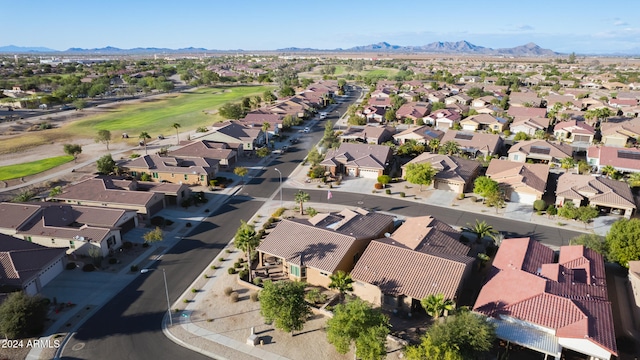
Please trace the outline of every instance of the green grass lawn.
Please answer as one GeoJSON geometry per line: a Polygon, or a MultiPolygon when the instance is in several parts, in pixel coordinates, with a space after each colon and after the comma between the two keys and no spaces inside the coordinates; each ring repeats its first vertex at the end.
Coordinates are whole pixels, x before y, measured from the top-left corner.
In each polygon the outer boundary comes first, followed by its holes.
{"type": "Polygon", "coordinates": [[[374,77],[379,78],[385,78],[390,79],[399,72],[397,69],[375,69],[373,70],[363,71],[362,73],[364,77],[370,78],[374,77]]]}
{"type": "Polygon", "coordinates": [[[73,156],[66,155],[56,157],[48,158],[32,162],[5,166],[0,167],[0,180],[8,180],[36,174],[53,168],[69,162],[73,160],[73,156]]]}
{"type": "Polygon", "coordinates": [[[78,138],[94,138],[98,130],[111,130],[113,141],[121,141],[120,134],[126,131],[134,141],[142,131],[147,131],[154,139],[158,134],[169,135],[176,134],[172,124],[177,123],[181,124],[180,131],[189,131],[201,126],[208,126],[223,119],[219,116],[206,113],[215,110],[225,103],[230,102],[238,102],[244,97],[260,95],[266,90],[274,87],[262,86],[237,86],[235,87],[224,87],[208,88],[185,93],[171,94],[161,99],[146,99],[139,103],[115,103],[103,113],[90,116],[84,119],[76,121],[60,128],[43,131],[25,133],[13,138],[4,139],[0,144],[0,154],[19,152],[42,145],[57,142],[72,141],[78,138]]]}
{"type": "Polygon", "coordinates": [[[336,65],[336,69],[334,73],[334,75],[341,75],[345,73],[345,66],[341,65],[336,65]]]}

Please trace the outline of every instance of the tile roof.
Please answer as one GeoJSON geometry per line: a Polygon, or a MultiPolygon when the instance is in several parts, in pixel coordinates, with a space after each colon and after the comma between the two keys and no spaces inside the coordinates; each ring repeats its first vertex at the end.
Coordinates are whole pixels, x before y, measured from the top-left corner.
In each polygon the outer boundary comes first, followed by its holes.
{"type": "Polygon", "coordinates": [[[432,139],[441,139],[445,132],[438,130],[432,128],[432,127],[425,125],[422,126],[409,128],[397,134],[393,135],[394,138],[402,138],[408,135],[414,134],[421,139],[425,141],[428,141],[432,139]]]}
{"type": "Polygon", "coordinates": [[[444,294],[445,298],[455,299],[466,269],[475,260],[466,256],[452,256],[446,257],[433,255],[390,244],[382,241],[374,240],[369,245],[359,260],[351,273],[352,279],[372,284],[380,288],[383,293],[393,295],[405,295],[417,299],[421,299],[431,294],[444,294]]]}
{"type": "Polygon", "coordinates": [[[232,138],[240,140],[241,143],[251,142],[259,136],[262,131],[261,128],[249,127],[243,125],[234,121],[229,121],[221,123],[217,123],[213,129],[214,132],[218,132],[226,135],[232,138]]]}
{"type": "Polygon", "coordinates": [[[65,186],[61,194],[54,196],[54,198],[62,200],[75,200],[96,201],[117,204],[130,204],[138,206],[148,206],[155,196],[155,192],[135,191],[138,182],[108,177],[96,177],[86,179],[77,183],[65,186]]]}
{"type": "Polygon", "coordinates": [[[569,121],[565,121],[557,123],[554,127],[554,131],[562,130],[573,133],[578,134],[595,135],[595,129],[591,126],[587,124],[584,121],[572,120],[569,121]]]}
{"type": "Polygon", "coordinates": [[[403,166],[403,168],[412,163],[423,163],[427,162],[431,163],[434,168],[438,170],[435,176],[436,179],[440,179],[454,181],[461,181],[466,183],[472,179],[481,167],[480,163],[476,161],[453,156],[437,154],[425,152],[413,159],[403,166]]]}
{"type": "MultiPolygon", "coordinates": [[[[545,108],[523,107],[514,106],[507,109],[507,114],[513,117],[525,116],[528,117],[540,117],[545,118],[547,112],[545,108]]],[[[513,99],[510,97],[511,101],[513,99]]]]}
{"type": "Polygon", "coordinates": [[[2,202],[0,205],[0,228],[17,230],[19,226],[39,212],[41,208],[39,205],[2,202]]]}
{"type": "MultiPolygon", "coordinates": [[[[520,141],[515,144],[509,149],[508,153],[522,152],[528,155],[534,154],[540,156],[540,154],[532,150],[532,148],[542,148],[549,149],[549,153],[548,156],[559,160],[573,155],[573,150],[571,146],[566,144],[560,144],[549,142],[545,140],[530,140],[526,141],[520,141]]],[[[542,154],[546,156],[548,154],[542,154]]]]}
{"type": "Polygon", "coordinates": [[[203,140],[197,140],[199,141],[194,141],[188,144],[170,152],[170,156],[194,157],[198,157],[221,160],[224,159],[230,159],[236,156],[236,151],[227,147],[226,144],[203,140]]]}
{"type": "Polygon", "coordinates": [[[352,143],[342,143],[338,149],[330,149],[325,156],[325,160],[320,165],[328,165],[328,163],[324,163],[329,160],[338,162],[348,166],[353,166],[378,169],[384,169],[391,158],[392,152],[390,147],[383,145],[362,144],[352,143]]]}
{"type": "Polygon", "coordinates": [[[66,252],[63,248],[50,248],[36,244],[10,236],[4,234],[0,234],[0,280],[2,284],[22,288],[23,284],[29,281],[33,277],[40,273],[44,267],[50,264],[54,261],[64,256],[66,252]]]}
{"type": "Polygon", "coordinates": [[[218,167],[219,160],[210,158],[194,157],[187,157],[183,158],[172,156],[161,156],[153,154],[148,154],[140,157],[122,162],[120,166],[133,169],[146,169],[153,171],[169,173],[190,174],[208,174],[218,167]]]}
{"type": "Polygon", "coordinates": [[[434,254],[468,255],[470,248],[460,242],[461,232],[454,229],[450,226],[430,216],[423,216],[419,217],[410,217],[397,229],[393,232],[389,238],[405,246],[409,249],[425,253],[434,254]]]}
{"type": "Polygon", "coordinates": [[[506,185],[515,190],[524,187],[530,188],[537,192],[542,194],[546,191],[547,181],[549,173],[549,166],[545,164],[533,164],[497,159],[492,159],[486,172],[487,176],[495,180],[502,185],[506,185]]]}
{"type": "Polygon", "coordinates": [[[500,135],[484,133],[472,133],[461,131],[450,130],[446,132],[441,140],[442,145],[448,141],[455,141],[459,146],[467,151],[484,151],[488,150],[491,154],[497,152],[502,145],[502,139],[500,135]],[[459,133],[472,135],[470,140],[455,138],[459,133]]]}
{"type": "Polygon", "coordinates": [[[631,170],[640,171],[640,149],[634,148],[623,148],[604,146],[591,146],[588,150],[588,158],[598,159],[599,166],[601,167],[609,165],[615,168],[628,171],[631,170]]]}
{"type": "Polygon", "coordinates": [[[564,173],[559,177],[555,196],[581,200],[585,198],[591,203],[595,205],[599,205],[616,207],[620,206],[636,209],[636,204],[633,194],[627,183],[603,177],[597,177],[589,175],[583,175],[571,173],[564,173]]]}
{"type": "Polygon", "coordinates": [[[528,238],[503,240],[492,265],[491,274],[481,290],[474,306],[475,311],[494,317],[507,316],[556,330],[556,336],[562,338],[588,339],[615,355],[617,351],[611,306],[607,299],[606,281],[603,259],[598,253],[582,246],[561,246],[558,264],[553,262],[554,251],[528,238]]]}
{"type": "Polygon", "coordinates": [[[512,124],[510,125],[512,128],[518,126],[528,126],[537,129],[543,130],[547,128],[549,124],[549,119],[542,117],[520,116],[516,116],[512,124]]]}

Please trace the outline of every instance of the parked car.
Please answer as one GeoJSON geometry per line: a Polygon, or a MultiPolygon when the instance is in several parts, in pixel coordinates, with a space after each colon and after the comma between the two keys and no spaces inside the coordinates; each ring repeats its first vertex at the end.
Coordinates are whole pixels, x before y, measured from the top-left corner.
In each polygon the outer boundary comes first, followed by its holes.
{"type": "Polygon", "coordinates": [[[309,133],[310,132],[310,128],[309,127],[305,127],[303,131],[305,133],[309,133]]]}
{"type": "Polygon", "coordinates": [[[162,135],[158,135],[158,139],[161,140],[165,139],[166,138],[162,135]]]}

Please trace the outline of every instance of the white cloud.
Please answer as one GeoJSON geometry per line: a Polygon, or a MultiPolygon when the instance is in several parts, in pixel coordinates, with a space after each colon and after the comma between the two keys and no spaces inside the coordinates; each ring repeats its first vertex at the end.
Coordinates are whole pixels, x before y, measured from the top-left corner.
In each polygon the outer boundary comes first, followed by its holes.
{"type": "Polygon", "coordinates": [[[613,24],[613,25],[618,26],[624,26],[628,25],[628,23],[620,19],[616,19],[613,24]]]}

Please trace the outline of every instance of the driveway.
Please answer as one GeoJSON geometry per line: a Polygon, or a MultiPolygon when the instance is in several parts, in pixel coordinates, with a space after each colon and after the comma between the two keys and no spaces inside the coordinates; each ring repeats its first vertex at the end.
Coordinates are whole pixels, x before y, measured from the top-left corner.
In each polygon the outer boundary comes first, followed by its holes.
{"type": "Polygon", "coordinates": [[[504,214],[504,218],[515,220],[530,222],[534,210],[532,204],[512,203],[507,203],[506,208],[504,214]]]}

